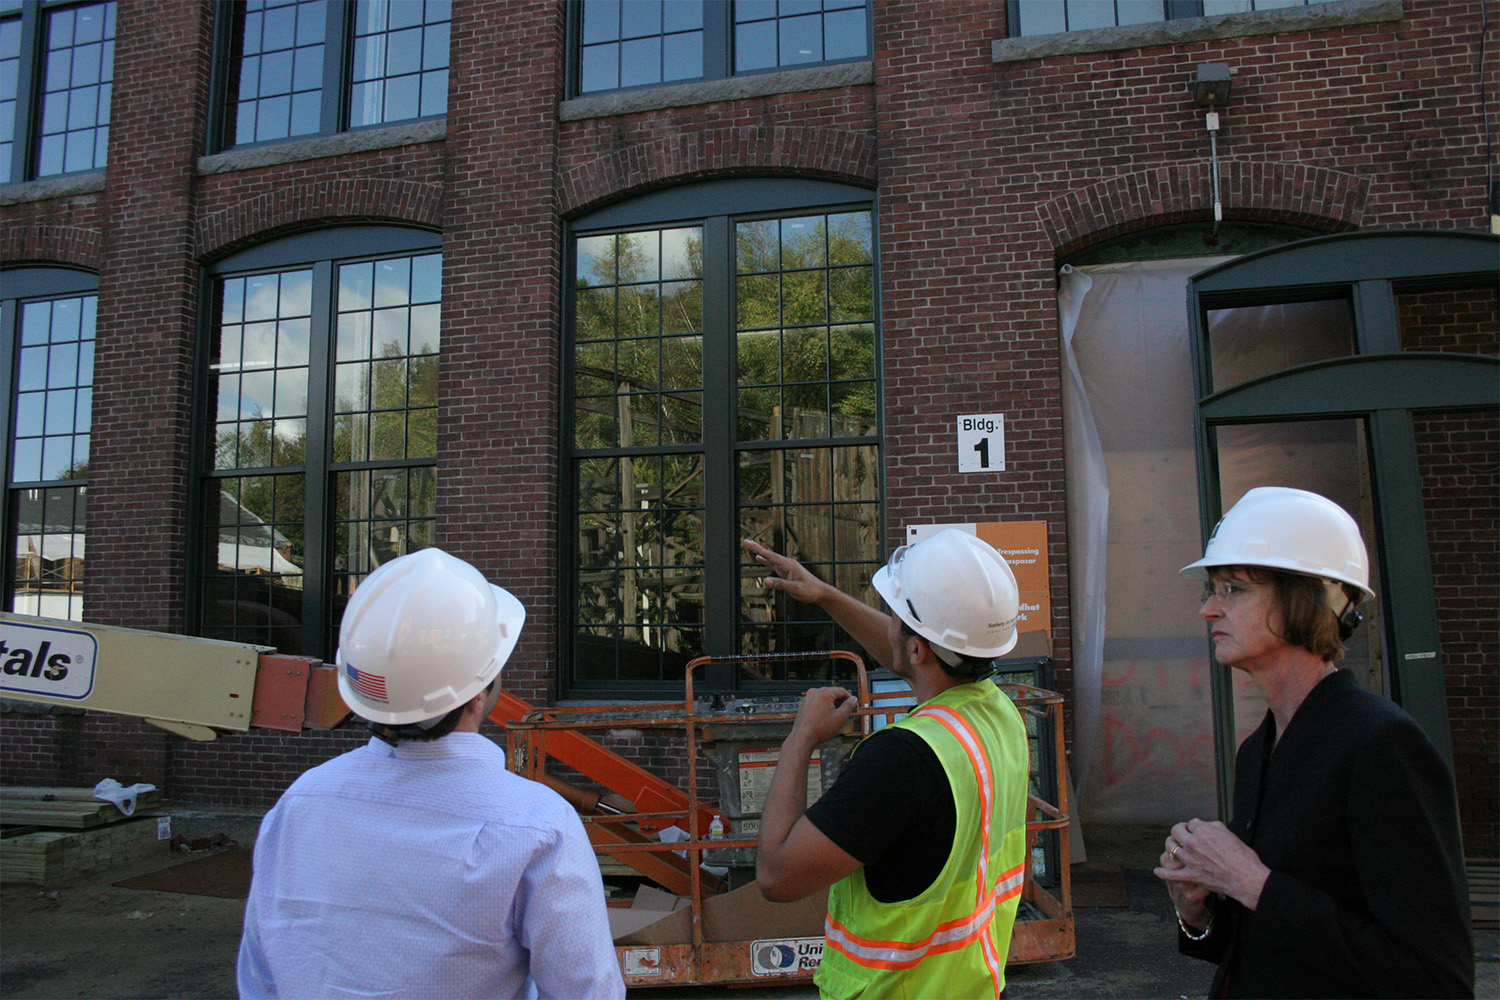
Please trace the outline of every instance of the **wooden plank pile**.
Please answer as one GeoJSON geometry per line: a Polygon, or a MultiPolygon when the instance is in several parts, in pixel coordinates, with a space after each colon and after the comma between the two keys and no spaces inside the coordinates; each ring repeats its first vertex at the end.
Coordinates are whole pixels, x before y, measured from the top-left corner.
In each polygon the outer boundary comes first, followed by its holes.
{"type": "Polygon", "coordinates": [[[167,841],[158,839],[157,815],[168,805],[158,790],[139,794],[134,815],[126,818],[114,804],[93,798],[92,789],[2,787],[0,797],[0,882],[29,884],[49,888],[167,851],[167,841]]]}

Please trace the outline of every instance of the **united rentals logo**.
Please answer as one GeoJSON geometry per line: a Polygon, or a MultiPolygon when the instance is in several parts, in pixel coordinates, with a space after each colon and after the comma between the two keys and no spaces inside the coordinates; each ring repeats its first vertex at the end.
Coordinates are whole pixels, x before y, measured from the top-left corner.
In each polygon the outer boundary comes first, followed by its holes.
{"type": "Polygon", "coordinates": [[[812,971],[820,965],[824,943],[824,937],[804,937],[800,938],[766,939],[753,941],[750,946],[753,974],[757,976],[787,975],[812,971]]]}
{"type": "Polygon", "coordinates": [[[76,701],[85,699],[92,693],[98,646],[94,636],[85,631],[22,623],[7,619],[0,623],[0,690],[76,701]]]}

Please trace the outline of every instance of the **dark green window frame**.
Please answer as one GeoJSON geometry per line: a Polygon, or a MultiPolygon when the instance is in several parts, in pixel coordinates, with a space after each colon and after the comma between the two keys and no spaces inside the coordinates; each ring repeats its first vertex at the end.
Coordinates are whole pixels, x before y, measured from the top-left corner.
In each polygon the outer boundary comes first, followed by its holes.
{"type": "MultiPolygon", "coordinates": [[[[874,602],[867,583],[881,559],[879,340],[873,198],[863,189],[828,182],[750,180],[711,182],[659,193],[575,220],[568,230],[565,330],[563,579],[565,688],[576,697],[619,697],[681,691],[684,665],[693,657],[856,648],[824,615],[757,586],[762,571],[740,547],[747,535],[801,559],[818,574],[874,602]],[[816,260],[793,246],[803,237],[833,251],[816,260]],[[647,317],[641,330],[623,330],[625,309],[647,317]],[[695,247],[691,266],[669,250],[672,242],[695,247]],[[782,303],[774,316],[750,303],[774,301],[782,303]],[[599,262],[633,260],[632,274],[599,262]]],[[[716,668],[708,681],[717,688],[805,686],[807,678],[785,663],[754,679],[716,668]]]]}
{"type": "Polygon", "coordinates": [[[357,583],[379,562],[435,543],[437,368],[440,356],[441,240],[437,233],[399,227],[357,226],[300,234],[243,251],[206,268],[198,398],[200,444],[191,557],[198,586],[190,588],[190,616],[199,634],[275,646],[283,652],[332,658],[344,602],[357,583]],[[267,306],[249,307],[251,283],[258,284],[267,306]]]}
{"type": "Polygon", "coordinates": [[[0,184],[104,169],[111,113],[116,2],[112,0],[0,0],[0,184]]]}
{"type": "Polygon", "coordinates": [[[298,139],[445,115],[447,105],[451,0],[240,0],[218,6],[211,148],[221,150],[298,139]]]}
{"type": "MultiPolygon", "coordinates": [[[[1423,727],[1450,763],[1452,758],[1441,648],[1412,414],[1426,410],[1494,410],[1500,381],[1500,361],[1489,355],[1405,351],[1402,346],[1397,296],[1411,291],[1496,287],[1495,262],[1500,243],[1493,235],[1458,231],[1374,230],[1319,237],[1256,252],[1202,271],[1189,281],[1188,304],[1198,405],[1195,427],[1203,537],[1207,540],[1223,511],[1215,431],[1230,424],[1352,418],[1364,424],[1373,483],[1376,535],[1365,539],[1378,560],[1381,580],[1371,582],[1378,596],[1390,693],[1423,727]],[[1216,386],[1210,316],[1217,310],[1306,302],[1343,302],[1353,318],[1354,339],[1347,354],[1296,365],[1228,386],[1216,386]]],[[[1236,732],[1229,669],[1217,664],[1211,674],[1220,811],[1227,814],[1231,801],[1236,732]]]]}
{"type": "Polygon", "coordinates": [[[0,301],[0,362],[8,391],[6,406],[0,412],[0,437],[5,443],[4,489],[0,493],[0,521],[5,527],[4,609],[11,611],[77,621],[83,618],[83,576],[97,279],[92,273],[62,268],[15,268],[0,272],[5,295],[0,301]]]}
{"type": "Polygon", "coordinates": [[[589,0],[575,0],[568,5],[569,67],[569,95],[576,96],[696,80],[709,80],[797,67],[869,59],[873,50],[868,0],[589,0]]]}

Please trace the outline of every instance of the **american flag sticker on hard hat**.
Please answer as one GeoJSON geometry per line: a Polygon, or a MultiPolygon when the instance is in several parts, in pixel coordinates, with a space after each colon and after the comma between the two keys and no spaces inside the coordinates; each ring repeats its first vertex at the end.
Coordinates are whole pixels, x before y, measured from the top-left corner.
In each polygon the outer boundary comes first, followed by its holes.
{"type": "Polygon", "coordinates": [[[349,664],[346,669],[350,684],[355,690],[369,698],[383,702],[388,701],[385,678],[365,671],[361,671],[349,664]]]}

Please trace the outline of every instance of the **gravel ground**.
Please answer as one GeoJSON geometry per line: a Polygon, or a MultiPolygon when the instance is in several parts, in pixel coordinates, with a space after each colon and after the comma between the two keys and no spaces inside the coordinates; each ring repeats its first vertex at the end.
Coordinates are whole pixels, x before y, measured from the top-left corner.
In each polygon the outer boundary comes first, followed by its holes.
{"type": "MultiPolygon", "coordinates": [[[[100,998],[235,998],[234,968],[244,901],[119,887],[114,883],[185,859],[164,854],[51,892],[10,884],[0,891],[0,922],[4,935],[0,958],[0,994],[8,1000],[76,1000],[100,998]]],[[[1134,828],[1090,834],[1090,866],[1121,868],[1126,890],[1125,906],[1080,907],[1075,911],[1078,955],[1065,961],[1010,968],[1007,994],[1011,999],[1097,997],[1159,999],[1203,996],[1210,980],[1211,967],[1176,954],[1173,915],[1164,891],[1150,873],[1162,835],[1154,829],[1134,828]]],[[[711,998],[804,1000],[818,995],[810,985],[760,989],[688,988],[629,991],[632,1000],[691,1000],[711,998]]],[[[193,837],[223,833],[249,847],[258,818],[230,813],[174,813],[174,830],[193,837]]],[[[1500,946],[1494,929],[1479,933],[1480,979],[1476,996],[1500,998],[1500,946]]]]}

